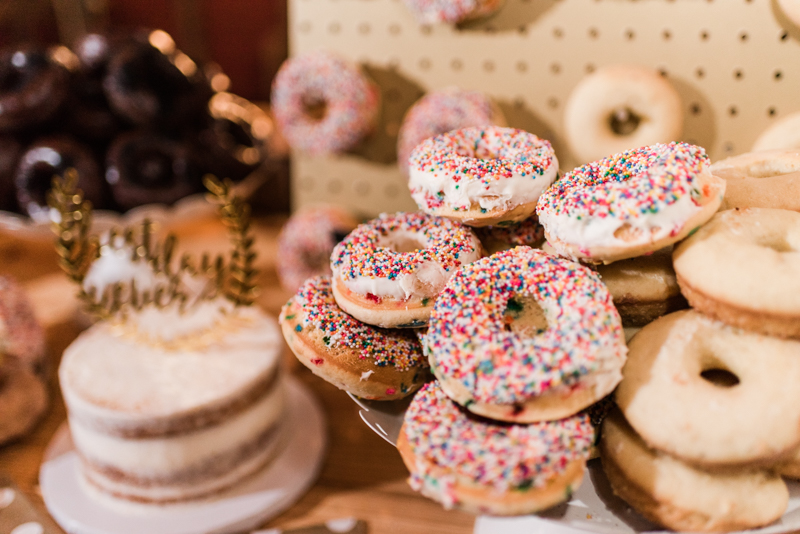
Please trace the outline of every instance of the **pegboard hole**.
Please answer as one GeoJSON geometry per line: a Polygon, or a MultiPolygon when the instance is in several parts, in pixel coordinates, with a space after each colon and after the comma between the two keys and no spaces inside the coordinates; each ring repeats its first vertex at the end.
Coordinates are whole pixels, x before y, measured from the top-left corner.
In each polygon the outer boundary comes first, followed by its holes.
{"type": "Polygon", "coordinates": [[[463,65],[462,61],[459,59],[453,59],[450,64],[451,68],[455,71],[459,71],[462,69],[463,65]]]}
{"type": "Polygon", "coordinates": [[[728,110],[729,115],[732,117],[733,117],[737,116],[738,112],[738,108],[737,110],[736,106],[730,106],[728,110]]]}
{"type": "Polygon", "coordinates": [[[773,76],[776,81],[780,81],[782,78],[783,74],[781,70],[776,70],[773,75],[773,76]]]}
{"type": "Polygon", "coordinates": [[[483,69],[487,72],[492,72],[495,70],[495,66],[494,62],[490,60],[486,60],[483,64],[483,69]]]}
{"type": "Polygon", "coordinates": [[[672,38],[672,34],[670,30],[668,29],[666,29],[662,31],[662,39],[665,40],[669,40],[672,38]]]}
{"type": "Polygon", "coordinates": [[[703,30],[700,34],[700,39],[704,41],[707,41],[710,37],[710,35],[708,31],[707,30],[703,30]]]}
{"type": "Polygon", "coordinates": [[[585,69],[586,73],[593,73],[596,69],[595,65],[591,63],[587,63],[585,66],[585,69]]]}
{"type": "Polygon", "coordinates": [[[596,27],[593,27],[589,28],[588,33],[589,37],[593,39],[597,39],[599,36],[599,31],[596,27]]]}
{"type": "Polygon", "coordinates": [[[426,58],[423,58],[419,60],[419,67],[423,70],[427,70],[431,67],[431,63],[430,59],[426,58]]]}
{"type": "Polygon", "coordinates": [[[635,34],[634,30],[630,29],[627,29],[625,32],[625,38],[628,40],[634,40],[635,38],[635,34]]]}
{"type": "Polygon", "coordinates": [[[364,22],[358,25],[358,32],[365,35],[370,33],[371,28],[369,23],[364,22]]]}
{"type": "Polygon", "coordinates": [[[426,36],[431,34],[432,32],[432,27],[428,25],[422,25],[420,28],[421,33],[426,36]]]}
{"type": "Polygon", "coordinates": [[[332,22],[328,27],[328,31],[332,34],[337,34],[339,33],[341,29],[341,25],[337,22],[332,22]]]}
{"type": "Polygon", "coordinates": [[[733,74],[735,79],[740,80],[744,77],[744,74],[742,70],[740,69],[736,69],[733,74]]]}
{"type": "Polygon", "coordinates": [[[563,37],[564,35],[564,30],[561,28],[557,27],[553,29],[553,33],[554,37],[559,39],[563,37]]]}
{"type": "Polygon", "coordinates": [[[749,37],[748,33],[743,31],[739,34],[739,38],[741,42],[745,42],[747,41],[749,37]]]}
{"type": "Polygon", "coordinates": [[[705,72],[703,68],[702,67],[698,67],[695,71],[695,74],[698,79],[702,78],[705,76],[705,72]]]}
{"type": "Polygon", "coordinates": [[[768,116],[773,117],[777,114],[777,111],[775,107],[771,107],[769,108],[768,109],[768,116]]]}
{"type": "Polygon", "coordinates": [[[701,112],[701,106],[697,103],[692,103],[689,108],[692,115],[699,115],[701,112]]]}
{"type": "Polygon", "coordinates": [[[725,143],[724,142],[723,149],[724,151],[729,153],[734,151],[735,147],[733,143],[729,141],[725,143]]]}
{"type": "Polygon", "coordinates": [[[660,76],[665,77],[669,76],[668,75],[668,72],[665,67],[659,67],[657,70],[660,76]]]}
{"type": "Polygon", "coordinates": [[[399,35],[401,32],[401,27],[397,24],[391,24],[389,27],[389,33],[393,35],[399,35]]]}
{"type": "Polygon", "coordinates": [[[527,62],[523,61],[518,61],[516,65],[516,69],[520,72],[526,72],[528,68],[527,62]]]}
{"type": "Polygon", "coordinates": [[[789,33],[785,31],[783,31],[780,35],[780,41],[784,41],[783,42],[787,41],[789,37],[789,33]]]}
{"type": "Polygon", "coordinates": [[[558,63],[553,63],[552,65],[551,63],[550,69],[553,74],[559,74],[561,71],[561,65],[558,63]]]}
{"type": "Polygon", "coordinates": [[[523,35],[526,35],[528,31],[528,30],[527,26],[523,25],[518,27],[518,32],[523,35]]]}
{"type": "Polygon", "coordinates": [[[554,109],[558,108],[559,104],[558,98],[554,97],[550,97],[547,102],[547,103],[550,108],[554,109]]]}

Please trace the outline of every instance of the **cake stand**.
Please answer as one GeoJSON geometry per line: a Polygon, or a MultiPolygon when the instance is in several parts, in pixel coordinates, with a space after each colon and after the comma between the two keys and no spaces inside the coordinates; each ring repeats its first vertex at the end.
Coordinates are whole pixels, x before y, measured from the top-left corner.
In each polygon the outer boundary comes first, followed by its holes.
{"type": "Polygon", "coordinates": [[[307,491],[316,479],[322,465],[327,439],[323,413],[310,392],[294,378],[286,377],[288,411],[287,409],[282,448],[264,469],[212,499],[167,505],[150,505],[133,503],[100,495],[84,481],[80,471],[79,459],[72,443],[66,422],[56,433],[47,449],[39,477],[42,494],[47,509],[64,530],[70,534],[224,534],[251,530],[290,507],[307,491]]]}

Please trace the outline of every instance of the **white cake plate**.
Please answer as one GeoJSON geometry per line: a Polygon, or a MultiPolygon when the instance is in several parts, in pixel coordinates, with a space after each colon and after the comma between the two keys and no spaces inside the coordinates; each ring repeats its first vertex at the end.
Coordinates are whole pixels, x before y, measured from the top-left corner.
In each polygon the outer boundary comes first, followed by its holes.
{"type": "Polygon", "coordinates": [[[321,468],[327,442],[324,415],[312,394],[296,379],[287,376],[288,409],[284,439],[285,444],[273,461],[261,471],[236,486],[212,499],[181,504],[161,505],[136,504],[104,496],[102,499],[83,481],[77,456],[66,423],[58,430],[47,449],[39,477],[42,495],[49,512],[65,531],[71,534],[224,534],[251,530],[290,507],[307,491],[316,479],[321,468]]]}
{"type": "MultiPolygon", "coordinates": [[[[569,502],[557,506],[535,515],[515,517],[502,517],[480,516],[476,518],[474,534],[583,534],[588,531],[600,534],[632,534],[637,533],[672,534],[643,518],[612,492],[599,460],[591,460],[582,483],[569,502]]],[[[404,414],[410,402],[408,398],[397,401],[369,401],[350,395],[361,408],[360,413],[362,420],[382,438],[395,446],[404,414]]],[[[778,521],[763,528],[744,531],[748,534],[783,534],[800,530],[800,483],[787,480],[790,496],[786,512],[778,521]]]]}

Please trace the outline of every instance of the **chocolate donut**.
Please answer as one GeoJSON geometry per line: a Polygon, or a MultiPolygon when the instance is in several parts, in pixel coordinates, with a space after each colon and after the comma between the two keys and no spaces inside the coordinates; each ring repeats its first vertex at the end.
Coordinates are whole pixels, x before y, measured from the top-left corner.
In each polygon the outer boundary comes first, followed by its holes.
{"type": "Polygon", "coordinates": [[[10,211],[14,211],[17,207],[14,179],[14,173],[22,151],[22,147],[13,137],[3,136],[0,139],[0,209],[10,211]]]}

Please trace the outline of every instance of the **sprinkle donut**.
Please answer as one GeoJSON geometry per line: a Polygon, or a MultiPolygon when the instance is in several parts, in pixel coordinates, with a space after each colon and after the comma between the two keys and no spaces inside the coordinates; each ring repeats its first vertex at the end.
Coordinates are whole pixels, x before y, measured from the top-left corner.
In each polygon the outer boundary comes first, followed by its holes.
{"type": "Polygon", "coordinates": [[[281,310],[280,321],[285,339],[299,360],[315,374],[339,388],[363,398],[375,400],[392,400],[404,397],[414,392],[428,379],[427,365],[415,332],[407,330],[387,330],[363,324],[341,310],[336,304],[331,289],[330,277],[320,276],[307,280],[292,299],[281,310]]]}
{"type": "Polygon", "coordinates": [[[619,381],[627,350],[619,314],[614,307],[610,295],[595,273],[583,266],[528,247],[518,247],[480,260],[461,269],[450,281],[435,303],[426,338],[432,370],[446,393],[454,400],[476,414],[498,420],[522,423],[567,417],[599,400],[611,392],[619,381]]]}
{"type": "Polygon", "coordinates": [[[408,173],[408,159],[413,149],[425,139],[457,129],[469,127],[483,127],[493,125],[505,125],[505,118],[497,105],[481,92],[462,90],[455,87],[452,87],[426,94],[412,106],[404,116],[398,136],[398,164],[404,173],[408,173]]]}
{"type": "Polygon", "coordinates": [[[476,417],[462,410],[448,398],[435,381],[424,386],[415,396],[405,415],[397,445],[399,451],[411,474],[409,481],[412,488],[450,508],[459,508],[470,512],[500,515],[519,515],[539,511],[569,499],[582,480],[595,432],[586,413],[557,421],[536,423],[529,425],[502,424],[476,417]]]}
{"type": "Polygon", "coordinates": [[[504,0],[404,0],[407,7],[414,15],[420,24],[457,23],[485,17],[495,12],[502,4],[504,0]]]}
{"type": "Polygon", "coordinates": [[[331,266],[333,273],[333,293],[337,303],[343,310],[362,322],[383,327],[418,327],[427,324],[434,301],[450,277],[464,264],[471,263],[480,257],[480,242],[470,229],[450,220],[419,213],[383,214],[378,218],[361,225],[336,246],[331,256],[331,266]]]}
{"type": "Polygon", "coordinates": [[[320,205],[304,209],[294,214],[283,227],[278,237],[278,252],[276,258],[276,268],[282,287],[289,292],[296,292],[307,278],[319,275],[330,274],[330,256],[336,244],[340,241],[358,225],[356,219],[345,210],[333,205],[320,205]]]}
{"type": "Polygon", "coordinates": [[[560,255],[588,263],[608,263],[653,252],[681,240],[713,216],[721,204],[725,189],[725,180],[712,175],[706,168],[708,158],[702,148],[684,143],[654,145],[624,152],[580,167],[566,174],[541,196],[536,210],[548,241],[560,255]]]}
{"type": "Polygon", "coordinates": [[[484,128],[467,128],[446,133],[427,139],[413,150],[409,159],[409,188],[413,198],[422,211],[434,215],[443,216],[475,227],[520,222],[532,214],[539,196],[557,178],[558,162],[550,142],[522,130],[493,126],[484,128]]]}
{"type": "Polygon", "coordinates": [[[362,74],[357,67],[340,58],[325,52],[316,52],[289,59],[282,65],[273,82],[271,97],[272,110],[284,136],[293,148],[316,155],[342,152],[354,148],[374,127],[379,109],[379,93],[377,87],[362,74]]]}

